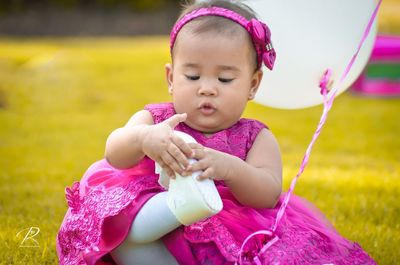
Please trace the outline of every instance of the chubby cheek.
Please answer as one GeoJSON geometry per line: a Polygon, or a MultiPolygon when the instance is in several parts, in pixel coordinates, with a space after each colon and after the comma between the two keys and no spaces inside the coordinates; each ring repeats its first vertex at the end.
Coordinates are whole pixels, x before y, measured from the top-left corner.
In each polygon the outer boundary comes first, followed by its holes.
{"type": "Polygon", "coordinates": [[[180,100],[187,101],[194,98],[196,95],[196,90],[194,85],[187,81],[183,79],[178,79],[174,84],[173,88],[172,89],[172,93],[174,100],[180,100]]]}
{"type": "Polygon", "coordinates": [[[224,119],[228,121],[232,120],[235,121],[239,120],[242,114],[243,110],[242,106],[240,106],[237,104],[229,104],[229,105],[224,107],[224,111],[223,113],[224,119]]]}
{"type": "Polygon", "coordinates": [[[194,97],[195,96],[190,88],[191,87],[180,87],[178,88],[174,88],[172,94],[174,101],[178,101],[181,103],[190,103],[191,99],[192,101],[194,97]]]}
{"type": "Polygon", "coordinates": [[[188,92],[187,94],[187,91],[174,90],[172,97],[175,109],[177,113],[186,113],[190,114],[191,106],[193,102],[193,96],[192,98],[188,92]]]}
{"type": "Polygon", "coordinates": [[[225,97],[231,100],[224,101],[225,105],[222,109],[224,110],[224,114],[232,119],[239,119],[243,113],[248,101],[248,99],[247,101],[248,95],[243,93],[237,94],[225,97]]]}

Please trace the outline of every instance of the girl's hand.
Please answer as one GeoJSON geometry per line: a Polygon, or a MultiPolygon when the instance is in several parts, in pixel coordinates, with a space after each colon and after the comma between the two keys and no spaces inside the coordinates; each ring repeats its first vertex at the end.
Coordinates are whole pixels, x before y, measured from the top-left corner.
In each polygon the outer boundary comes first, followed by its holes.
{"type": "Polygon", "coordinates": [[[145,128],[142,135],[142,152],[159,164],[171,178],[175,178],[175,171],[182,176],[185,168],[189,166],[188,158],[191,158],[193,154],[192,150],[187,143],[186,143],[179,137],[174,134],[173,129],[181,122],[186,121],[187,113],[182,114],[177,114],[162,122],[154,125],[150,125],[145,128]]]}
{"type": "Polygon", "coordinates": [[[194,156],[193,158],[198,160],[197,162],[189,166],[185,172],[185,175],[188,175],[196,171],[202,170],[204,172],[198,176],[199,180],[209,178],[219,180],[227,180],[229,176],[229,168],[232,161],[232,157],[228,154],[209,148],[203,146],[197,143],[188,143],[194,152],[194,156]]]}

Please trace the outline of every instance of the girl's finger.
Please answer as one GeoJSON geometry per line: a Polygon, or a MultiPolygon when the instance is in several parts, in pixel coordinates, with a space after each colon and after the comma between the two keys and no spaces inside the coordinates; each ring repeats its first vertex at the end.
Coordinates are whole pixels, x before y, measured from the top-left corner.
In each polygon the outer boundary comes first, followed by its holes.
{"type": "Polygon", "coordinates": [[[193,158],[199,160],[205,158],[206,154],[205,149],[202,145],[201,147],[193,149],[192,148],[193,154],[194,152],[193,158]]]}
{"type": "Polygon", "coordinates": [[[185,113],[181,113],[183,114],[176,114],[165,120],[164,123],[168,124],[173,130],[180,122],[181,122],[185,121],[187,117],[187,114],[185,113]]]}
{"type": "Polygon", "coordinates": [[[160,159],[156,161],[161,167],[162,169],[169,177],[174,179],[175,178],[175,174],[174,171],[163,162],[162,159],[160,159]]]}
{"type": "Polygon", "coordinates": [[[189,172],[194,172],[202,170],[206,170],[208,166],[207,167],[207,163],[203,160],[199,160],[188,167],[185,172],[191,171],[189,172]]]}
{"type": "Polygon", "coordinates": [[[163,169],[170,178],[175,179],[175,173],[171,168],[167,167],[163,168],[163,169]]]}
{"type": "Polygon", "coordinates": [[[173,143],[185,154],[187,158],[192,158],[194,154],[192,150],[192,149],[188,143],[187,143],[181,138],[175,135],[176,136],[172,137],[173,143]]]}
{"type": "Polygon", "coordinates": [[[204,172],[197,177],[198,180],[203,180],[208,178],[211,179],[214,177],[213,170],[212,168],[207,168],[204,172]]]}
{"type": "Polygon", "coordinates": [[[161,154],[161,158],[167,167],[171,168],[173,171],[179,173],[177,174],[182,174],[183,172],[183,170],[173,156],[166,151],[161,154]]]}
{"type": "Polygon", "coordinates": [[[182,170],[188,166],[189,165],[189,161],[188,160],[178,147],[173,144],[169,144],[167,148],[167,151],[177,162],[182,170]]]}
{"type": "Polygon", "coordinates": [[[195,149],[202,149],[205,147],[201,145],[202,144],[196,143],[187,143],[187,144],[192,150],[195,149]]]}
{"type": "MultiPolygon", "coordinates": [[[[173,143],[172,143],[170,144],[169,144],[167,149],[168,151],[182,167],[183,168],[187,168],[185,167],[189,166],[189,161],[187,156],[186,158],[186,156],[179,147],[173,143]]],[[[189,150],[189,152],[192,152],[192,148],[191,150],[188,146],[187,147],[189,150]]],[[[183,143],[184,144],[186,145],[187,144],[183,143]]]]}

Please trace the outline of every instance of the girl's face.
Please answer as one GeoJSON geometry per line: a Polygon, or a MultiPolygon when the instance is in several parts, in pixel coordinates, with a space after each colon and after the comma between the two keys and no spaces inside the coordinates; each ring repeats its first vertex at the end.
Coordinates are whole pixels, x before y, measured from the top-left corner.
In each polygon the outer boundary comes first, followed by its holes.
{"type": "Polygon", "coordinates": [[[179,34],[173,53],[173,65],[167,64],[166,71],[169,87],[169,92],[172,96],[175,109],[177,113],[188,113],[185,123],[192,128],[205,133],[213,133],[230,127],[239,120],[248,101],[254,98],[262,77],[261,70],[254,71],[254,62],[251,41],[241,36],[224,36],[209,32],[194,35],[182,30],[179,34]]]}

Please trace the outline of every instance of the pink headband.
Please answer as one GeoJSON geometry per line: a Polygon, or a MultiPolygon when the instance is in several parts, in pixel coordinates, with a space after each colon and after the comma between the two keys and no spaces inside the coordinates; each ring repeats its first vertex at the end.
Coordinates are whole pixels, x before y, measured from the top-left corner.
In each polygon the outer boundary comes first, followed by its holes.
{"type": "Polygon", "coordinates": [[[257,55],[257,67],[260,68],[263,61],[267,68],[272,70],[275,62],[276,54],[271,42],[271,33],[267,25],[260,21],[256,19],[252,19],[249,21],[244,17],[237,13],[231,10],[219,7],[209,7],[207,8],[201,8],[193,11],[187,14],[175,24],[171,32],[170,37],[170,48],[171,54],[178,34],[179,32],[185,24],[196,18],[204,16],[218,16],[226,18],[231,20],[237,23],[247,30],[250,35],[254,45],[257,55]]]}

